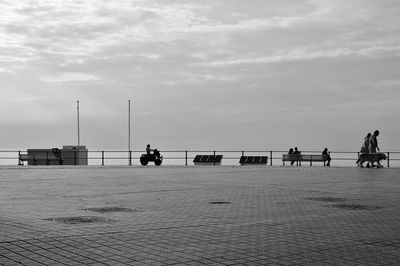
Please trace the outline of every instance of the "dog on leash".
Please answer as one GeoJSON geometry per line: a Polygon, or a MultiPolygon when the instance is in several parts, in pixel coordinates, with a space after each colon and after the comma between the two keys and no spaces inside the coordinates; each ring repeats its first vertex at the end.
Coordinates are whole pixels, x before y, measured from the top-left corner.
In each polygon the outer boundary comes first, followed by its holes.
{"type": "Polygon", "coordinates": [[[357,163],[359,167],[364,167],[363,165],[366,161],[370,163],[372,168],[373,167],[376,165],[374,165],[375,161],[377,163],[376,167],[378,168],[382,168],[383,167],[380,162],[380,161],[388,159],[387,158],[387,156],[383,153],[362,153],[364,154],[360,154],[358,160],[355,162],[357,163]]]}

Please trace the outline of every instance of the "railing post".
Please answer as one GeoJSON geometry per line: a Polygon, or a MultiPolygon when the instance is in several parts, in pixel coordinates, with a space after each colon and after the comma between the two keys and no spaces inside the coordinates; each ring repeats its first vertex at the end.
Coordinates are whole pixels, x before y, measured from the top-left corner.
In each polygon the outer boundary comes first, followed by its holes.
{"type": "Polygon", "coordinates": [[[46,151],[46,165],[49,165],[49,162],[48,151],[46,151]]]}
{"type": "Polygon", "coordinates": [[[216,160],[215,155],[216,157],[216,151],[213,151],[213,164],[215,167],[216,164],[215,158],[216,160]]]}
{"type": "Polygon", "coordinates": [[[18,165],[23,165],[22,161],[21,160],[21,153],[22,152],[18,151],[18,165]]]}
{"type": "Polygon", "coordinates": [[[74,150],[74,165],[77,165],[77,152],[78,151],[74,150]]]}
{"type": "Polygon", "coordinates": [[[241,153],[243,157],[244,155],[244,151],[242,149],[241,153]]]}
{"type": "Polygon", "coordinates": [[[129,150],[129,166],[133,165],[132,164],[132,152],[133,151],[129,150]]]}
{"type": "Polygon", "coordinates": [[[270,163],[271,167],[273,163],[273,153],[274,152],[270,151],[270,163]]]}
{"type": "Polygon", "coordinates": [[[102,159],[101,157],[102,161],[102,166],[104,166],[104,151],[100,152],[102,153],[102,159]]]}
{"type": "Polygon", "coordinates": [[[390,167],[390,152],[387,152],[387,167],[390,167]]]}
{"type": "Polygon", "coordinates": [[[185,154],[185,166],[189,165],[188,164],[188,152],[186,149],[185,154]]]}

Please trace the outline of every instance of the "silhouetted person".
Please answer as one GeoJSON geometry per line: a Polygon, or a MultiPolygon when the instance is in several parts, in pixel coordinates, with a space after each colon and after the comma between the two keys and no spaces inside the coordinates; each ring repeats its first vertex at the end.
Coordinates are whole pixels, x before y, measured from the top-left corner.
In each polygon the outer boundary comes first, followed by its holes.
{"type": "Polygon", "coordinates": [[[377,153],[377,151],[380,152],[380,150],[378,146],[377,135],[378,137],[380,132],[377,130],[376,129],[369,139],[369,153],[377,153]]]}
{"type": "MultiPolygon", "coordinates": [[[[293,148],[290,148],[288,152],[288,155],[293,155],[294,153],[294,152],[293,148]]],[[[293,165],[294,161],[291,161],[291,165],[293,165]]]]}
{"type": "Polygon", "coordinates": [[[151,151],[154,151],[150,148],[150,144],[147,144],[146,151],[146,152],[148,156],[151,155],[151,151]]]}
{"type": "Polygon", "coordinates": [[[324,166],[326,161],[327,162],[326,166],[330,166],[330,163],[331,159],[330,154],[328,150],[328,148],[325,148],[322,153],[324,162],[324,166]]]}
{"type": "MultiPolygon", "coordinates": [[[[363,154],[369,153],[369,146],[370,138],[372,134],[370,133],[368,133],[366,137],[365,137],[361,148],[360,153],[363,154]]],[[[369,162],[368,162],[366,167],[368,168],[370,167],[369,162]]],[[[363,167],[363,163],[360,163],[359,167],[363,167]]]]}
{"type": "MultiPolygon", "coordinates": [[[[380,132],[377,130],[376,129],[369,139],[369,153],[377,153],[377,151],[380,152],[380,150],[378,146],[377,135],[378,137],[380,132]]],[[[372,163],[371,167],[372,167],[376,166],[372,163]]]]}
{"type": "MultiPolygon", "coordinates": [[[[302,154],[301,153],[301,150],[300,152],[296,146],[294,149],[294,150],[293,154],[298,155],[302,154]]],[[[292,161],[291,164],[292,166],[294,163],[294,161],[292,161]]],[[[296,157],[297,159],[297,156],[296,157]]],[[[298,160],[297,161],[298,163],[298,160]]]]}
{"type": "Polygon", "coordinates": [[[369,153],[369,143],[371,135],[371,133],[368,133],[366,137],[365,136],[364,141],[361,148],[360,153],[369,153]]]}

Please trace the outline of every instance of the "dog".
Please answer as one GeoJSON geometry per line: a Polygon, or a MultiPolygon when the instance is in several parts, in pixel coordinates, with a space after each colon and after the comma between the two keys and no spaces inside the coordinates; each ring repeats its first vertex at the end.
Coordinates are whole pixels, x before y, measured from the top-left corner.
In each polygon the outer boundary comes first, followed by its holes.
{"type": "Polygon", "coordinates": [[[383,153],[362,153],[364,154],[360,154],[358,159],[356,162],[356,164],[360,167],[364,167],[363,164],[363,163],[367,161],[368,162],[371,164],[371,168],[372,167],[376,166],[374,165],[375,161],[377,164],[377,168],[381,168],[383,167],[380,162],[380,161],[388,159],[387,158],[387,156],[383,153]]]}

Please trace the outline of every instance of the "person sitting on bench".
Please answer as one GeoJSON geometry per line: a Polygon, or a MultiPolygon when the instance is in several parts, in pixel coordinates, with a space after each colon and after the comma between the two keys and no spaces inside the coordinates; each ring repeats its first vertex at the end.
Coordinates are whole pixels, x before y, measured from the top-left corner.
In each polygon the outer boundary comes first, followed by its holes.
{"type": "Polygon", "coordinates": [[[325,165],[326,160],[327,162],[326,166],[330,166],[331,157],[330,156],[327,148],[325,148],[322,153],[324,162],[325,165]]]}
{"type": "MultiPolygon", "coordinates": [[[[292,155],[294,153],[293,148],[290,148],[288,152],[288,155],[292,155]]],[[[291,161],[291,165],[293,165],[294,161],[291,161]]]]}
{"type": "MultiPolygon", "coordinates": [[[[293,154],[298,155],[302,154],[301,153],[300,150],[299,152],[297,147],[295,147],[294,150],[293,154]]],[[[292,166],[294,163],[294,161],[292,161],[291,164],[292,166]]]]}

